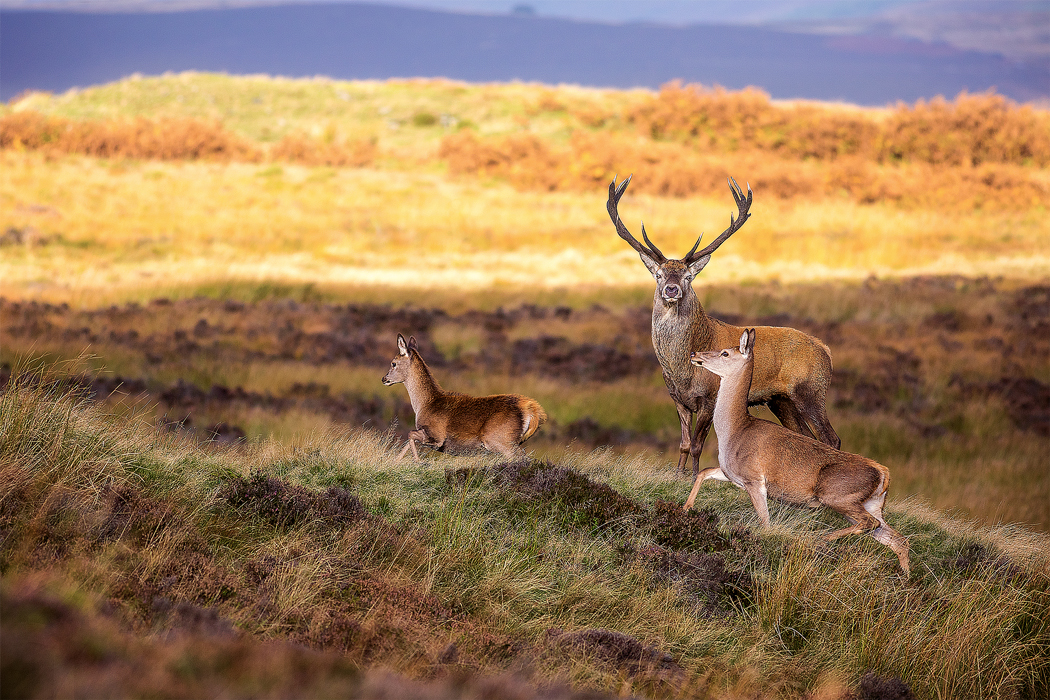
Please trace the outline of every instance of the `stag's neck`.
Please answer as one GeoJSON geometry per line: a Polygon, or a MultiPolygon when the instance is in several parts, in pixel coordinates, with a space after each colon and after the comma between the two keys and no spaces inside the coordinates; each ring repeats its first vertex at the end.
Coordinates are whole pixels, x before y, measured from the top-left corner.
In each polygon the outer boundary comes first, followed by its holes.
{"type": "Polygon", "coordinates": [[[657,292],[654,296],[652,324],[652,336],[654,348],[663,367],[683,376],[693,376],[693,367],[689,364],[690,352],[712,349],[714,338],[714,327],[692,288],[687,289],[681,300],[674,304],[667,304],[657,292]]]}
{"type": "Polygon", "coordinates": [[[741,431],[753,420],[748,411],[748,398],[753,376],[754,360],[753,356],[736,372],[721,378],[713,415],[713,425],[720,444],[726,446],[726,451],[719,447],[720,463],[724,452],[728,452],[728,445],[739,436],[741,431]]]}
{"type": "Polygon", "coordinates": [[[414,361],[408,377],[404,383],[408,392],[413,411],[418,418],[421,411],[425,409],[444,392],[433,377],[428,367],[422,359],[417,356],[414,361]]]}

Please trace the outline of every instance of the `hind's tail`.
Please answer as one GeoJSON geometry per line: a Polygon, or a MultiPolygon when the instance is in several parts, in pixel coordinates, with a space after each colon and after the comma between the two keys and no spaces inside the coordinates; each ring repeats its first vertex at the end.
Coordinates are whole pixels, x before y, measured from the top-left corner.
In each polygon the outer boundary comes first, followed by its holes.
{"type": "Polygon", "coordinates": [[[519,444],[524,442],[532,436],[548,418],[546,413],[539,403],[532,399],[527,397],[521,397],[518,404],[522,414],[522,434],[519,440],[519,444]]]}

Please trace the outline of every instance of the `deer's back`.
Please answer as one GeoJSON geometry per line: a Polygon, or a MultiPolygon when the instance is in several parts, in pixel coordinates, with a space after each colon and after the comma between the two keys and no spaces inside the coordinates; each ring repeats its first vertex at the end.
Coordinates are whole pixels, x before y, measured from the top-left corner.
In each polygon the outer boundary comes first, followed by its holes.
{"type": "MultiPolygon", "coordinates": [[[[825,393],[830,385],[832,366],[830,351],[820,340],[796,329],[786,327],[756,326],[756,335],[754,368],[748,403],[752,405],[766,403],[776,395],[792,395],[801,390],[825,393]]],[[[709,350],[736,346],[744,328],[716,321],[716,336],[709,350]]]]}
{"type": "Polygon", "coordinates": [[[888,476],[888,470],[882,465],[866,457],[836,449],[814,439],[789,430],[773,422],[750,416],[744,427],[738,426],[730,437],[719,435],[719,460],[724,471],[731,480],[755,480],[765,476],[769,495],[789,502],[814,505],[828,489],[871,494],[888,476]]]}
{"type": "Polygon", "coordinates": [[[428,408],[423,419],[431,424],[438,422],[443,423],[449,436],[461,440],[480,439],[486,430],[497,424],[521,426],[523,417],[520,405],[523,397],[512,394],[506,394],[478,397],[452,392],[448,392],[435,399],[428,408]]]}

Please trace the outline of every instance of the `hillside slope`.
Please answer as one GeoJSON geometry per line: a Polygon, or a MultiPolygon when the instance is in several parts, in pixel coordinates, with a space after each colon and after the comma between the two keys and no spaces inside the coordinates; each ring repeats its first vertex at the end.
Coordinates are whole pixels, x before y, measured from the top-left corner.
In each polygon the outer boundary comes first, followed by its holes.
{"type": "Polygon", "coordinates": [[[390,436],[354,430],[309,436],[289,445],[265,443],[233,449],[203,449],[158,432],[129,416],[113,416],[70,396],[48,375],[21,373],[0,393],[0,564],[4,612],[3,691],[25,697],[70,695],[194,697],[220,688],[227,697],[376,696],[385,683],[444,698],[489,693],[568,698],[572,688],[653,697],[732,697],[774,694],[780,697],[877,697],[909,687],[917,698],[1045,697],[1050,685],[1050,542],[1020,528],[973,528],[912,503],[890,500],[889,520],[911,540],[913,576],[903,581],[892,555],[867,537],[826,544],[819,537],[838,522],[831,514],[773,506],[774,529],[761,532],[746,496],[729,486],[704,488],[697,512],[681,515],[682,483],[644,459],[623,460],[599,451],[560,465],[445,456],[422,465],[394,462],[390,436]],[[378,668],[394,669],[402,678],[376,675],[378,668]]]}

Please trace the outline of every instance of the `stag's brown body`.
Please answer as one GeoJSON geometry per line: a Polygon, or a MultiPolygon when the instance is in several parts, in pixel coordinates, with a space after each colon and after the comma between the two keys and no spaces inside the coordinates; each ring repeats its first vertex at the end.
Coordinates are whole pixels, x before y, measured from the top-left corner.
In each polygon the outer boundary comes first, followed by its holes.
{"type": "MultiPolygon", "coordinates": [[[[746,198],[734,181],[730,185],[738,210],[738,217],[709,245],[698,252],[699,238],[687,255],[679,260],[669,259],[652,244],[642,226],[643,245],[632,236],[619,218],[617,206],[629,182],[629,177],[617,187],[615,180],[610,185],[607,208],[620,236],[636,250],[656,281],[652,319],[652,342],[663,371],[664,380],[679,415],[681,428],[679,467],[684,469],[692,456],[694,476],[699,474],[699,458],[710,429],[719,383],[718,377],[690,364],[690,353],[731,346],[743,329],[709,317],[691,286],[692,279],[707,265],[713,252],[748,220],[752,197],[749,187],[746,198]]],[[[794,329],[777,327],[758,327],[757,332],[760,343],[755,362],[755,377],[748,399],[749,405],[766,404],[785,427],[838,448],[840,441],[826,414],[825,402],[832,375],[831,352],[820,340],[794,329]]]]}
{"type": "Polygon", "coordinates": [[[414,337],[406,341],[398,334],[399,355],[391,363],[391,368],[383,379],[385,385],[403,382],[407,388],[416,420],[416,428],[409,433],[409,440],[399,458],[411,447],[417,462],[419,458],[415,445],[416,441],[439,451],[480,448],[499,453],[510,460],[524,454],[521,444],[533,435],[547,419],[547,415],[539,403],[528,397],[515,394],[505,394],[477,397],[442,390],[419,353],[414,337]]]}
{"type": "Polygon", "coordinates": [[[908,541],[887,524],[882,512],[890,480],[889,470],[874,460],[839,450],[765,420],[751,416],[748,411],[750,385],[757,370],[761,337],[756,334],[757,329],[749,329],[740,335],[739,348],[693,353],[691,362],[721,379],[713,421],[719,444],[719,468],[706,470],[697,477],[684,509],[692,507],[702,482],[707,478],[730,481],[748,493],[763,525],[770,525],[767,495],[792,504],[814,507],[822,505],[832,508],[850,521],[852,526],[830,533],[826,539],[833,540],[846,535],[867,532],[895,552],[905,573],[909,572],[908,541]]]}

